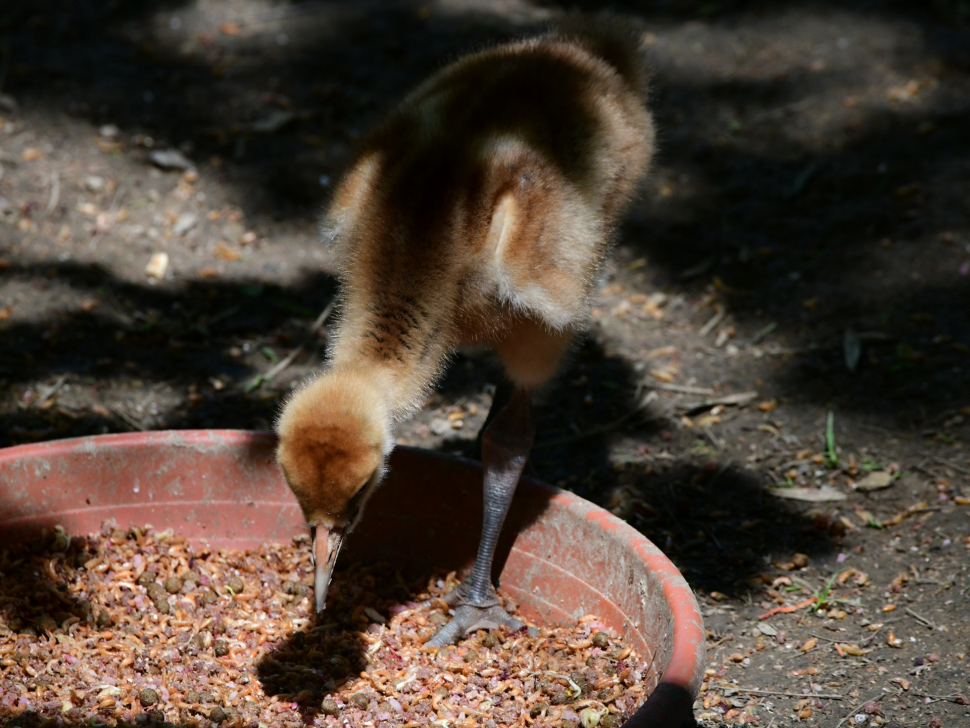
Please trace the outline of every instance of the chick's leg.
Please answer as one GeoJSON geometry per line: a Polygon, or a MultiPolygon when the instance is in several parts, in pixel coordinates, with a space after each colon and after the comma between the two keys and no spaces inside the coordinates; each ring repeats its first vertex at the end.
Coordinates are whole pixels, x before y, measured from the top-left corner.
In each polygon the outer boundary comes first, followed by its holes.
{"type": "Polygon", "coordinates": [[[491,581],[493,558],[500,533],[519,479],[526,464],[533,441],[535,429],[531,406],[531,396],[527,390],[504,384],[497,391],[482,437],[482,459],[484,475],[484,514],[482,534],[474,566],[463,582],[445,597],[446,603],[455,608],[455,615],[451,622],[441,628],[426,645],[434,647],[442,647],[477,629],[491,629],[503,624],[515,629],[522,627],[522,623],[508,615],[502,607],[491,581]]]}

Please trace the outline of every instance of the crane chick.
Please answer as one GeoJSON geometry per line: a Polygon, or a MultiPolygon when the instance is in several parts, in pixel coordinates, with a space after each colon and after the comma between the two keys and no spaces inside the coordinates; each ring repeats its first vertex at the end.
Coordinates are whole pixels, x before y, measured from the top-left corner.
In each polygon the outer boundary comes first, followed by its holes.
{"type": "Polygon", "coordinates": [[[278,421],[278,461],[314,533],[316,610],[323,610],[332,570],[344,538],[360,519],[367,500],[379,483],[393,442],[393,426],[417,410],[458,345],[486,345],[498,353],[508,380],[498,387],[482,436],[485,516],[477,560],[470,574],[446,599],[457,611],[430,643],[440,647],[475,629],[520,624],[502,610],[490,578],[495,545],[533,440],[531,393],[554,377],[564,354],[585,326],[597,278],[615,224],[649,165],[654,143],[653,124],[645,103],[646,75],[635,40],[619,27],[601,25],[592,30],[560,31],[472,54],[443,69],[411,93],[365,140],[354,164],[335,192],[322,229],[339,262],[341,320],[332,335],[326,371],[292,395],[278,421]]]}

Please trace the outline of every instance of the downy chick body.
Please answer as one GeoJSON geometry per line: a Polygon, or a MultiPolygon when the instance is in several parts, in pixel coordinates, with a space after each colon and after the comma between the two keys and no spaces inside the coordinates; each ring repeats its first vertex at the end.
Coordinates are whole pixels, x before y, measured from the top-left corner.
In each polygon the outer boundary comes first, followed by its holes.
{"type": "Polygon", "coordinates": [[[322,609],[330,574],[344,535],[355,524],[382,474],[384,460],[393,446],[392,425],[415,412],[458,345],[487,345],[498,354],[512,383],[534,389],[550,380],[574,337],[585,326],[597,276],[616,222],[648,167],[653,148],[654,128],[645,104],[645,73],[635,45],[622,32],[601,30],[591,33],[556,33],[483,51],[458,60],[415,89],[368,138],[335,194],[322,228],[339,261],[341,319],[332,335],[327,370],[290,397],[278,421],[278,461],[315,534],[318,610],[322,609]]]}

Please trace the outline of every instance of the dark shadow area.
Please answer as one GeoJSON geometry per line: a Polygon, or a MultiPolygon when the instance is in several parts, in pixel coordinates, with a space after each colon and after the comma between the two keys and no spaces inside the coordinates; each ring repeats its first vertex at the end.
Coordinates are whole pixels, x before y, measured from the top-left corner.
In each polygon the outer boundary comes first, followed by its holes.
{"type": "Polygon", "coordinates": [[[0,272],[0,281],[46,278],[98,304],[86,312],[83,305],[70,313],[60,312],[36,324],[10,325],[4,331],[5,346],[0,354],[0,377],[10,384],[41,380],[94,387],[103,378],[130,384],[132,397],[147,387],[168,389],[181,405],[167,415],[138,410],[137,401],[105,403],[99,409],[76,412],[34,399],[22,402],[17,412],[5,418],[0,444],[91,434],[103,430],[235,427],[267,430],[276,412],[277,392],[268,386],[251,387],[260,367],[279,359],[272,350],[306,345],[298,364],[321,359],[327,332],[307,338],[307,327],[326,306],[336,292],[333,278],[323,273],[308,277],[304,286],[283,288],[258,282],[197,281],[176,287],[136,285],[120,280],[103,268],[58,262],[50,265],[12,266],[0,272]]]}

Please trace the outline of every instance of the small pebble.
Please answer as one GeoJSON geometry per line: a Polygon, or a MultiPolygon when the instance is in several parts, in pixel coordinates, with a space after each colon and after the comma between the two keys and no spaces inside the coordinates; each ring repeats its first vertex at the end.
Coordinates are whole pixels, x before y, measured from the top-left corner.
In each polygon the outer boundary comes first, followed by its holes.
{"type": "Polygon", "coordinates": [[[167,592],[171,594],[176,594],[182,589],[182,580],[176,576],[171,576],[165,580],[164,587],[167,592]]]}
{"type": "Polygon", "coordinates": [[[146,688],[139,691],[138,696],[140,702],[143,707],[148,707],[156,704],[160,698],[158,694],[154,689],[146,688]]]}
{"type": "Polygon", "coordinates": [[[610,641],[608,637],[605,633],[600,631],[593,634],[591,640],[593,646],[602,649],[609,647],[610,641]]]}
{"type": "Polygon", "coordinates": [[[148,571],[144,571],[138,578],[136,581],[137,584],[143,587],[148,588],[154,581],[155,577],[152,573],[148,571]]]}
{"type": "Polygon", "coordinates": [[[154,601],[157,611],[163,614],[167,614],[171,613],[171,606],[167,598],[162,597],[154,601]]]}
{"type": "Polygon", "coordinates": [[[476,662],[480,659],[480,655],[477,651],[473,649],[469,649],[465,654],[462,659],[466,664],[470,664],[476,662]]]}
{"type": "Polygon", "coordinates": [[[108,613],[104,611],[100,611],[97,615],[96,620],[96,624],[99,629],[104,629],[113,625],[114,621],[108,613]]]}
{"type": "Polygon", "coordinates": [[[218,598],[215,592],[211,588],[206,588],[202,593],[199,599],[200,603],[204,606],[208,606],[217,601],[218,598]]]}
{"type": "Polygon", "coordinates": [[[229,654],[229,643],[225,640],[216,640],[213,644],[213,650],[216,657],[221,657],[225,656],[229,654]]]}
{"type": "Polygon", "coordinates": [[[571,701],[568,691],[562,690],[553,695],[550,701],[552,705],[563,705],[568,703],[571,701]]]}
{"type": "Polygon", "coordinates": [[[199,698],[198,702],[202,704],[208,704],[214,702],[214,697],[212,693],[208,691],[204,691],[199,694],[199,698]]]}
{"type": "Polygon", "coordinates": [[[321,711],[324,715],[331,716],[336,716],[340,713],[340,709],[337,703],[333,699],[328,697],[323,700],[321,704],[321,711]]]}
{"type": "Polygon", "coordinates": [[[369,707],[370,701],[367,695],[363,693],[355,693],[351,698],[351,702],[359,707],[363,710],[367,710],[369,707]]]}
{"type": "Polygon", "coordinates": [[[200,703],[200,697],[198,692],[194,691],[188,691],[184,697],[186,703],[196,704],[200,703]]]}
{"type": "Polygon", "coordinates": [[[200,581],[200,577],[193,571],[189,571],[182,575],[183,583],[190,582],[198,583],[200,581]]]}
{"type": "Polygon", "coordinates": [[[481,644],[486,648],[491,649],[500,644],[500,639],[492,632],[487,632],[481,640],[481,644]]]}
{"type": "Polygon", "coordinates": [[[153,581],[148,585],[147,590],[148,596],[154,601],[167,597],[167,592],[163,586],[153,581]]]}

